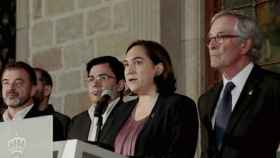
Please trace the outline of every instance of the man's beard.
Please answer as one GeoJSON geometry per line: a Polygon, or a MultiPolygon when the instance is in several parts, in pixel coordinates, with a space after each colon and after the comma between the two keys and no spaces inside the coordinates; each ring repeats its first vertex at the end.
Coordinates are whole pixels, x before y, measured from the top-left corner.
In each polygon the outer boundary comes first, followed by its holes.
{"type": "Polygon", "coordinates": [[[34,96],[33,98],[36,103],[39,104],[44,100],[44,96],[43,92],[37,92],[34,96]]]}
{"type": "Polygon", "coordinates": [[[4,101],[7,106],[12,107],[20,107],[20,99],[17,97],[13,98],[7,97],[3,99],[5,100],[4,101]]]}
{"type": "Polygon", "coordinates": [[[8,96],[4,98],[4,100],[5,104],[9,107],[15,108],[24,106],[30,99],[30,97],[24,98],[21,99],[21,98],[17,96],[16,97],[12,97],[8,96]]]}

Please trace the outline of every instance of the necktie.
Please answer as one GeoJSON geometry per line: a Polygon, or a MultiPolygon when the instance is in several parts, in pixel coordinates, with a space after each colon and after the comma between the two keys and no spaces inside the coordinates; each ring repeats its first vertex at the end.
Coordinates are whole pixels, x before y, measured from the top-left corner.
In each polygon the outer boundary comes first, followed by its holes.
{"type": "Polygon", "coordinates": [[[219,150],[222,145],[224,135],[227,124],[230,117],[232,106],[232,97],[231,92],[232,90],[235,86],[233,82],[228,82],[225,87],[224,90],[223,97],[222,95],[221,101],[218,107],[217,112],[215,123],[215,131],[217,144],[219,150]]]}

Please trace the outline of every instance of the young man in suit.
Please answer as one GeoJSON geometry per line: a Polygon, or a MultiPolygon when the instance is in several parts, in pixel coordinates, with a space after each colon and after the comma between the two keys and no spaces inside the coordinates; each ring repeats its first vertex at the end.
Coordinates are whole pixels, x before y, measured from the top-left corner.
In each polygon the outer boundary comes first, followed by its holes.
{"type": "Polygon", "coordinates": [[[62,113],[56,112],[51,104],[49,104],[49,100],[52,90],[53,84],[52,79],[49,73],[45,70],[41,68],[34,68],[36,75],[37,83],[36,88],[36,92],[33,98],[36,103],[37,103],[39,110],[51,115],[53,115],[58,122],[62,128],[62,134],[59,140],[65,140],[67,137],[68,128],[70,123],[70,118],[62,113]]]}
{"type": "Polygon", "coordinates": [[[208,36],[209,39],[208,44],[211,67],[216,68],[222,74],[222,80],[200,97],[198,104],[201,122],[202,140],[202,158],[246,158],[250,157],[255,158],[276,158],[276,152],[280,138],[280,79],[279,74],[270,72],[259,67],[256,62],[260,57],[263,40],[255,21],[248,17],[233,11],[221,11],[212,18],[210,30],[208,36]]]}
{"type": "Polygon", "coordinates": [[[117,58],[110,56],[101,56],[103,57],[94,58],[88,62],[86,68],[88,77],[87,79],[88,89],[88,93],[92,104],[88,110],[81,113],[73,117],[70,126],[68,133],[68,138],[73,139],[79,139],[84,141],[95,142],[96,138],[97,125],[98,118],[94,116],[95,108],[96,110],[97,102],[99,101],[104,90],[111,91],[111,97],[108,105],[103,115],[103,125],[104,125],[112,110],[117,106],[122,103],[122,93],[125,87],[124,74],[124,69],[123,65],[117,58]]]}

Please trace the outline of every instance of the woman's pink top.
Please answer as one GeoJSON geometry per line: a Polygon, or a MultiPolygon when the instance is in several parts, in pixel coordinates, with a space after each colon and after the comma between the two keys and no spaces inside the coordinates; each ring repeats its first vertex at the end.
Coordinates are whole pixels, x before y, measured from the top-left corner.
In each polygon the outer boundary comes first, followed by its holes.
{"type": "Polygon", "coordinates": [[[135,152],[135,146],[138,136],[140,133],[145,123],[146,119],[147,118],[138,121],[134,120],[133,115],[126,121],[126,122],[119,132],[115,140],[114,146],[115,150],[115,152],[125,156],[134,156],[135,152]]]}

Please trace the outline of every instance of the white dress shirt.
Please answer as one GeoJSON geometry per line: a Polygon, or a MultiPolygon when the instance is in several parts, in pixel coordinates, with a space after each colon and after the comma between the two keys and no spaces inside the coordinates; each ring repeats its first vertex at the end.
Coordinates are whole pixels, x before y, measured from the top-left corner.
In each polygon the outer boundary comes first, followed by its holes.
{"type": "MultiPolygon", "coordinates": [[[[96,117],[94,117],[95,104],[93,105],[91,105],[91,106],[88,110],[89,115],[91,120],[91,124],[89,133],[88,138],[89,141],[94,141],[96,140],[95,136],[96,137],[97,124],[98,118],[96,117]]],[[[115,106],[118,102],[120,98],[116,98],[116,99],[109,103],[108,108],[107,106],[106,110],[102,116],[103,116],[103,122],[102,124],[103,126],[109,116],[111,112],[115,106]]]]}
{"type": "MultiPolygon", "coordinates": [[[[249,63],[246,67],[241,70],[241,71],[230,80],[227,80],[223,75],[223,85],[226,85],[229,81],[233,82],[235,86],[231,92],[232,98],[232,112],[234,108],[241,93],[242,89],[243,89],[246,82],[254,66],[254,64],[253,63],[249,63]]],[[[214,129],[215,122],[215,118],[216,118],[218,106],[219,106],[223,95],[225,86],[224,86],[221,92],[218,100],[217,105],[215,109],[214,114],[212,118],[212,126],[214,129]]]]}
{"type": "Polygon", "coordinates": [[[23,109],[19,111],[16,113],[14,118],[11,118],[10,113],[9,115],[8,110],[5,110],[5,111],[2,116],[3,116],[3,119],[5,122],[10,121],[16,120],[20,120],[24,119],[24,118],[28,112],[32,109],[33,105],[33,104],[29,106],[27,106],[23,109]]]}

